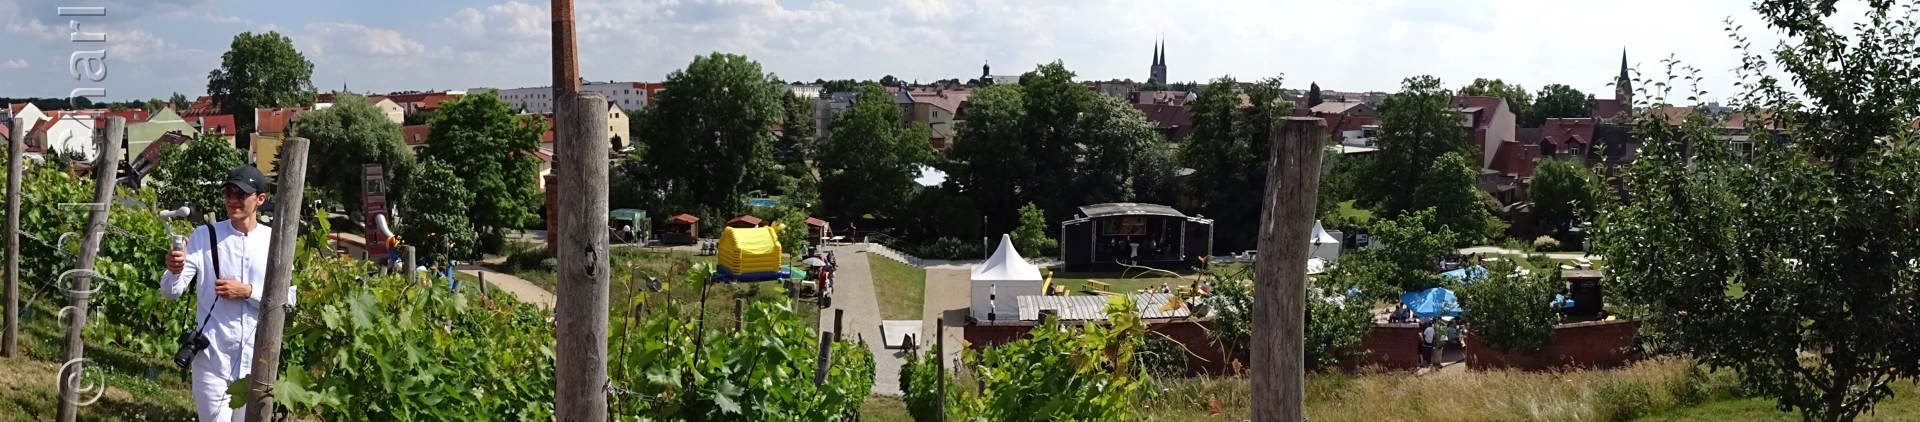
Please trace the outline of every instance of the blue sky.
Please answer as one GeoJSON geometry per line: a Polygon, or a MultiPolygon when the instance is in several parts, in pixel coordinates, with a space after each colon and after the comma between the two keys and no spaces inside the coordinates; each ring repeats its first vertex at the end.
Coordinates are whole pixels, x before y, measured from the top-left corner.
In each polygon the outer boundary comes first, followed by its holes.
{"type": "MultiPolygon", "coordinates": [[[[1624,47],[1642,72],[1659,71],[1659,60],[1672,55],[1704,69],[1708,98],[1728,96],[1737,59],[1721,22],[1731,16],[1753,29],[1763,28],[1744,0],[1580,1],[1496,0],[1449,2],[1412,0],[1287,1],[757,0],[576,0],[583,76],[595,80],[658,81],[699,54],[716,51],[746,54],[785,79],[878,78],[889,73],[910,81],[977,77],[982,62],[991,62],[995,74],[1013,74],[1059,59],[1083,78],[1145,80],[1155,37],[1165,37],[1171,80],[1198,81],[1229,74],[1245,80],[1284,74],[1287,87],[1305,87],[1310,81],[1337,90],[1394,90],[1402,77],[1431,73],[1458,87],[1476,77],[1497,77],[1533,88],[1562,82],[1606,99],[1624,47]]],[[[273,30],[288,35],[315,65],[314,84],[325,91],[345,86],[357,92],[544,85],[550,77],[547,2],[518,0],[468,0],[456,1],[0,0],[7,48],[0,58],[0,96],[63,96],[71,88],[104,86],[110,99],[163,97],[175,92],[197,97],[234,33],[273,30]],[[108,33],[106,82],[81,82],[68,75],[65,60],[80,45],[67,40],[67,19],[56,15],[56,6],[102,5],[109,16],[78,18],[85,29],[108,33]]],[[[1759,36],[1754,44],[1768,47],[1773,37],[1759,36]]]]}

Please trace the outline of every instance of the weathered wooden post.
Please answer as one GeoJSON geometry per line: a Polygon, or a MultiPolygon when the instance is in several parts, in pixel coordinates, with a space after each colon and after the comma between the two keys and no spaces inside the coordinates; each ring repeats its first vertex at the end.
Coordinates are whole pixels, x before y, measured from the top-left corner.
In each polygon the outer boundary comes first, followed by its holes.
{"type": "Polygon", "coordinates": [[[609,238],[604,223],[608,218],[608,131],[605,96],[591,92],[575,92],[561,98],[558,119],[560,142],[556,147],[556,167],[563,169],[558,179],[562,192],[561,234],[557,248],[558,269],[555,315],[557,326],[556,384],[557,414],[562,421],[603,421],[607,419],[609,271],[609,238]]]}
{"type": "Polygon", "coordinates": [[[827,379],[831,356],[831,348],[834,334],[822,333],[818,344],[819,348],[815,377],[816,385],[824,385],[827,379]]]}
{"type": "Polygon", "coordinates": [[[19,306],[19,216],[22,197],[21,189],[23,144],[29,131],[26,127],[26,119],[14,118],[11,125],[12,133],[9,139],[7,198],[5,228],[6,243],[5,258],[5,321],[4,334],[0,336],[0,357],[11,358],[19,355],[17,349],[20,311],[19,306]]]}
{"type": "Polygon", "coordinates": [[[834,312],[833,339],[836,342],[841,340],[842,336],[844,313],[844,309],[835,308],[834,312]]]}
{"type": "Polygon", "coordinates": [[[419,272],[417,271],[416,248],[412,245],[402,245],[405,264],[404,270],[406,271],[408,281],[411,285],[416,286],[420,285],[419,276],[419,272]]]}
{"type": "Polygon", "coordinates": [[[746,304],[745,299],[741,298],[736,298],[733,312],[734,322],[733,332],[738,332],[744,328],[744,321],[743,317],[746,304]]]}
{"type": "Polygon", "coordinates": [[[1259,422],[1302,421],[1304,417],[1304,354],[1303,341],[1306,262],[1317,193],[1324,121],[1319,118],[1289,117],[1277,123],[1272,133],[1262,216],[1259,226],[1251,352],[1253,420],[1259,422]]]}
{"type": "Polygon", "coordinates": [[[944,317],[936,318],[935,342],[936,350],[935,357],[936,371],[941,375],[936,383],[936,395],[939,403],[936,421],[944,422],[947,396],[945,393],[946,389],[945,377],[947,373],[945,365],[944,336],[944,317]]]}
{"type": "Polygon", "coordinates": [[[83,236],[83,242],[71,284],[67,291],[71,306],[67,312],[67,330],[65,336],[65,363],[60,374],[60,405],[58,411],[58,420],[64,422],[76,420],[84,353],[83,329],[88,321],[88,306],[91,290],[92,269],[107,227],[115,191],[121,143],[125,130],[125,117],[108,117],[105,129],[105,141],[98,149],[98,156],[91,170],[95,178],[95,193],[90,208],[90,215],[83,236]]]}
{"type": "Polygon", "coordinates": [[[254,342],[255,351],[248,388],[246,414],[249,422],[264,422],[272,420],[274,404],[272,388],[276,381],[286,314],[289,289],[301,224],[303,197],[309,139],[294,137],[286,140],[280,147],[277,185],[273,199],[277,205],[273,211],[274,234],[271,238],[259,314],[254,342]]]}

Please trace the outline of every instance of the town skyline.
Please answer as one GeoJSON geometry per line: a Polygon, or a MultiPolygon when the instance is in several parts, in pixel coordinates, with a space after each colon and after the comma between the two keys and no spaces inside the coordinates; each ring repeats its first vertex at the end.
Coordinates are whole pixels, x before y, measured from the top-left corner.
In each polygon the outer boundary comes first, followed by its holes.
{"type": "MultiPolygon", "coordinates": [[[[1534,90],[1557,82],[1606,98],[1624,48],[1632,65],[1648,78],[1661,72],[1659,60],[1671,55],[1702,69],[1707,101],[1731,94],[1736,53],[1722,31],[1725,5],[1662,4],[1597,6],[1577,20],[1526,2],[1493,1],[1441,6],[1392,1],[1329,5],[1299,2],[1179,6],[1123,1],[1071,6],[1053,4],[914,2],[696,2],[676,3],[583,1],[580,5],[582,76],[594,81],[661,81],[696,55],[714,51],[746,55],[785,80],[879,79],[886,75],[917,82],[977,78],[984,63],[997,75],[1015,75],[1059,59],[1083,80],[1148,79],[1156,42],[1164,40],[1169,82],[1202,82],[1228,74],[1244,81],[1284,75],[1287,87],[1303,89],[1310,83],[1340,91],[1394,91],[1404,77],[1431,73],[1455,89],[1478,77],[1499,78],[1534,90]],[[1627,16],[1653,5],[1664,13],[1627,16]],[[1320,16],[1296,23],[1284,16],[1320,16]]],[[[109,101],[204,94],[206,72],[214,68],[234,33],[273,30],[288,35],[316,66],[313,80],[316,90],[368,92],[530,87],[547,84],[548,15],[545,5],[514,0],[487,4],[381,4],[386,13],[348,12],[333,6],[251,4],[218,0],[184,0],[158,3],[108,2],[105,17],[84,21],[107,34],[108,77],[102,83],[109,101]]],[[[0,81],[0,91],[11,97],[59,97],[78,85],[63,65],[74,47],[52,1],[0,4],[6,30],[23,48],[0,63],[13,76],[0,81]]],[[[1750,26],[1759,22],[1744,12],[1731,17],[1750,26]]],[[[1754,39],[1754,46],[1769,46],[1772,40],[1754,39]]]]}

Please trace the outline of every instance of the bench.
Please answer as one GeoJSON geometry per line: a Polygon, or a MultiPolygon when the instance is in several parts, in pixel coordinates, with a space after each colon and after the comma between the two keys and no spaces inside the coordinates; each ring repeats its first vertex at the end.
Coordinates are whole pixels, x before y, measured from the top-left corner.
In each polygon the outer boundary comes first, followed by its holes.
{"type": "Polygon", "coordinates": [[[1090,280],[1092,279],[1086,281],[1086,284],[1091,288],[1109,289],[1112,288],[1111,284],[1097,280],[1090,280]]]}
{"type": "Polygon", "coordinates": [[[1120,294],[1109,291],[1103,290],[1093,289],[1088,291],[1098,295],[1119,296],[1120,294]]]}

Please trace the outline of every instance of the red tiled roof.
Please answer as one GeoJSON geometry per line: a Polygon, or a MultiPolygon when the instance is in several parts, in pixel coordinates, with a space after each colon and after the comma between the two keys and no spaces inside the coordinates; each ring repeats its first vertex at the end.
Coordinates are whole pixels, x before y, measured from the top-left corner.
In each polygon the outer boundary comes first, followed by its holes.
{"type": "Polygon", "coordinates": [[[1618,99],[1609,99],[1607,100],[1595,100],[1593,104],[1591,117],[1602,119],[1609,119],[1615,116],[1626,112],[1626,109],[1618,99]]]}
{"type": "Polygon", "coordinates": [[[263,108],[255,110],[255,132],[263,134],[286,134],[291,125],[293,119],[307,110],[301,108],[287,107],[289,108],[263,108]]]}
{"type": "Polygon", "coordinates": [[[701,220],[697,217],[690,214],[683,213],[672,216],[668,220],[669,222],[673,222],[685,224],[694,224],[701,220]]]}
{"type": "Polygon", "coordinates": [[[197,128],[203,133],[216,134],[226,136],[233,136],[237,135],[237,126],[234,116],[225,114],[207,115],[183,116],[182,119],[186,121],[191,125],[197,128]]]}
{"type": "Polygon", "coordinates": [[[423,123],[416,125],[402,126],[403,140],[406,145],[410,146],[421,145],[425,145],[430,132],[429,127],[423,123]]]}
{"type": "Polygon", "coordinates": [[[209,96],[198,96],[195,100],[182,115],[204,115],[219,114],[222,108],[209,96]]]}
{"type": "Polygon", "coordinates": [[[1186,139],[1194,129],[1191,115],[1185,106],[1164,104],[1132,104],[1133,107],[1141,112],[1147,120],[1154,122],[1163,135],[1169,140],[1179,140],[1186,139]]]}
{"type": "Polygon", "coordinates": [[[1589,118],[1551,118],[1545,120],[1540,128],[1541,139],[1554,145],[1557,151],[1567,151],[1569,142],[1574,142],[1583,145],[1591,145],[1594,140],[1594,131],[1597,124],[1597,119],[1589,118]]]}
{"type": "Polygon", "coordinates": [[[1507,108],[1505,98],[1485,96],[1453,96],[1453,103],[1457,106],[1470,109],[1477,107],[1489,113],[1476,113],[1474,120],[1474,127],[1485,127],[1491,124],[1498,110],[1507,108]]]}
{"type": "Polygon", "coordinates": [[[28,103],[9,103],[9,115],[17,115],[28,103]]]}
{"type": "Polygon", "coordinates": [[[965,89],[949,90],[927,89],[917,89],[907,92],[915,103],[927,103],[947,110],[951,112],[957,112],[962,103],[966,102],[971,95],[971,91],[965,89]]]}
{"type": "Polygon", "coordinates": [[[819,227],[827,227],[828,223],[824,220],[820,219],[816,217],[809,216],[804,220],[805,224],[812,226],[819,227]]]}
{"type": "Polygon", "coordinates": [[[749,214],[743,214],[728,221],[726,225],[732,226],[738,223],[756,227],[762,224],[764,220],[749,214]]]}

